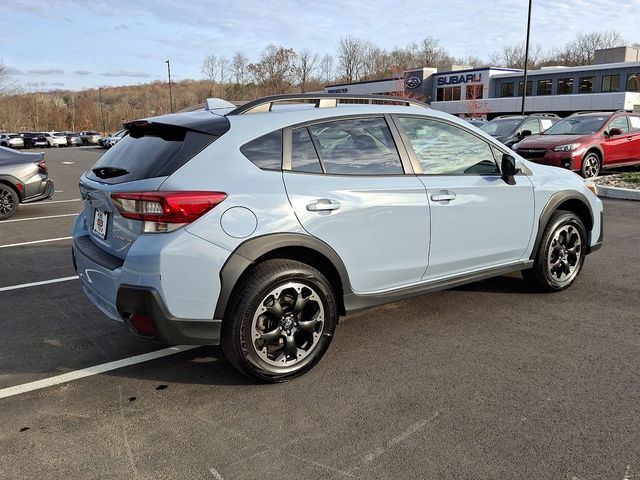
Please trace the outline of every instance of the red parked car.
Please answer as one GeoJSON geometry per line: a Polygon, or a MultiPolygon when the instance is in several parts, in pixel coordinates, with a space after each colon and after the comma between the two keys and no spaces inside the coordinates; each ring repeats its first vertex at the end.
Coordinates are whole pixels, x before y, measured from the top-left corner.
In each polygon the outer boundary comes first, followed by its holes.
{"type": "Polygon", "coordinates": [[[598,176],[601,169],[640,164],[640,114],[619,111],[614,113],[603,112],[576,113],[564,119],[550,128],[540,135],[530,136],[512,147],[521,156],[537,163],[561,167],[579,172],[585,179],[598,176]]]}

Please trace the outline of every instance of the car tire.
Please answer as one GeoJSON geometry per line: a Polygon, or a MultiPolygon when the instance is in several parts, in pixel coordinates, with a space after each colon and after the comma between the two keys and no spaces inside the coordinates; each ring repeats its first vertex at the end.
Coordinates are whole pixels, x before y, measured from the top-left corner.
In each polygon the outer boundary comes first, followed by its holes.
{"type": "Polygon", "coordinates": [[[600,156],[595,152],[591,151],[587,152],[583,158],[580,173],[583,178],[593,178],[597,177],[600,173],[602,166],[602,162],[600,156]]]}
{"type": "Polygon", "coordinates": [[[571,286],[582,269],[587,249],[587,239],[586,230],[583,223],[578,216],[571,212],[559,210],[552,214],[546,226],[535,257],[533,268],[522,272],[523,277],[535,290],[545,292],[553,292],[563,290],[571,286]]]}
{"type": "Polygon", "coordinates": [[[332,287],[321,272],[303,263],[285,259],[273,259],[257,264],[244,275],[236,287],[222,325],[221,346],[228,360],[240,371],[249,377],[260,381],[274,383],[286,381],[306,373],[318,362],[327,350],[332,339],[338,320],[336,299],[332,287]]]}
{"type": "Polygon", "coordinates": [[[14,215],[18,207],[19,201],[18,195],[14,189],[9,186],[5,184],[0,184],[0,221],[5,220],[9,218],[14,215]]]}

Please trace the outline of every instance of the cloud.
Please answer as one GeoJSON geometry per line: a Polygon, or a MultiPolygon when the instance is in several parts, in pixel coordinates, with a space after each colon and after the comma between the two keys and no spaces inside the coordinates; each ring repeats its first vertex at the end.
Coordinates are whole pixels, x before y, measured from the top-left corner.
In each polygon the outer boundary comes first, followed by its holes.
{"type": "Polygon", "coordinates": [[[50,68],[52,69],[38,69],[28,70],[27,72],[28,74],[37,75],[64,75],[64,70],[60,69],[50,68]]]}
{"type": "Polygon", "coordinates": [[[123,70],[113,70],[115,71],[110,71],[99,74],[108,77],[123,77],[144,78],[149,78],[151,75],[147,73],[123,70]]]}
{"type": "Polygon", "coordinates": [[[76,75],[82,75],[80,76],[89,75],[93,74],[93,72],[86,70],[75,70],[73,73],[76,75]]]}
{"type": "Polygon", "coordinates": [[[66,84],[62,82],[52,82],[51,85],[53,86],[60,87],[64,87],[66,84]]]}
{"type": "Polygon", "coordinates": [[[118,30],[129,30],[129,28],[128,26],[124,24],[120,24],[113,29],[118,30]]]}
{"type": "Polygon", "coordinates": [[[24,75],[25,73],[25,72],[14,67],[7,66],[7,72],[12,75],[24,75]]]}

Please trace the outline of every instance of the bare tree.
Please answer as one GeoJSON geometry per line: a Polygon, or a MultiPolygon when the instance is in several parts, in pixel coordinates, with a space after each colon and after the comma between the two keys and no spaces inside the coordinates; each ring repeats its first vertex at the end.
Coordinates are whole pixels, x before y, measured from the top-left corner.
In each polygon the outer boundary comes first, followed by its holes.
{"type": "Polygon", "coordinates": [[[417,61],[420,66],[429,67],[435,67],[447,64],[452,63],[452,59],[445,49],[436,38],[427,37],[417,44],[412,44],[409,48],[413,50],[414,60],[417,61]]]}
{"type": "Polygon", "coordinates": [[[391,58],[388,52],[376,46],[370,42],[366,42],[363,55],[362,68],[362,77],[366,79],[381,79],[387,77],[392,73],[393,67],[391,58]]]}
{"type": "Polygon", "coordinates": [[[247,56],[241,51],[237,51],[234,55],[232,60],[231,67],[231,71],[234,77],[236,83],[241,85],[245,83],[245,74],[249,61],[247,56]]]}
{"type": "Polygon", "coordinates": [[[247,68],[253,77],[256,83],[260,86],[262,93],[268,95],[286,93],[291,89],[294,79],[295,72],[294,69],[295,53],[293,49],[269,44],[263,52],[259,62],[254,64],[249,64],[247,68]]]}
{"type": "Polygon", "coordinates": [[[8,67],[0,61],[0,95],[10,93],[15,84],[15,83],[8,67]]]}
{"type": "Polygon", "coordinates": [[[202,63],[201,70],[203,77],[214,85],[216,84],[218,72],[218,58],[214,55],[209,55],[204,58],[202,63]]]}
{"type": "Polygon", "coordinates": [[[596,50],[621,46],[625,43],[619,31],[607,30],[602,32],[580,33],[576,39],[569,43],[565,48],[566,65],[588,65],[593,63],[596,50]]]}
{"type": "Polygon", "coordinates": [[[217,64],[217,71],[220,84],[224,84],[228,79],[229,69],[230,63],[227,57],[223,56],[219,56],[217,64]]]}
{"type": "Polygon", "coordinates": [[[346,81],[350,82],[357,81],[360,77],[363,64],[363,59],[366,48],[366,41],[356,37],[348,36],[340,39],[338,46],[338,64],[339,74],[344,77],[346,81]]]}
{"type": "Polygon", "coordinates": [[[302,93],[306,92],[307,85],[310,79],[318,68],[319,64],[319,58],[318,54],[312,52],[307,49],[305,49],[296,55],[294,67],[295,73],[298,79],[302,93]]]}
{"type": "Polygon", "coordinates": [[[328,85],[333,78],[334,72],[334,61],[333,57],[329,54],[325,54],[320,62],[320,75],[322,80],[328,85]]]}
{"type": "MultiPolygon", "coordinates": [[[[495,65],[511,68],[524,68],[525,60],[525,44],[514,44],[512,45],[505,45],[501,50],[490,55],[490,61],[495,65]]],[[[541,57],[542,50],[540,46],[534,46],[529,48],[528,68],[532,68],[538,65],[541,57]]]]}

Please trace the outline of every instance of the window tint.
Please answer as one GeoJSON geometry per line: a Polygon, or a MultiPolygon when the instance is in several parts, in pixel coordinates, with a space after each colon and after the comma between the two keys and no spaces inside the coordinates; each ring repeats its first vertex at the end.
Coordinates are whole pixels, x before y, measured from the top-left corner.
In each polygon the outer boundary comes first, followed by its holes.
{"type": "Polygon", "coordinates": [[[319,149],[319,155],[326,172],[330,174],[375,175],[392,174],[403,174],[403,169],[396,148],[385,120],[381,118],[370,118],[368,119],[351,119],[312,125],[309,129],[319,149]]]}
{"type": "Polygon", "coordinates": [[[562,78],[558,80],[558,94],[571,94],[573,91],[573,78],[562,78]]]}
{"type": "Polygon", "coordinates": [[[399,121],[409,139],[424,174],[436,174],[440,175],[455,174],[495,174],[499,173],[490,145],[483,140],[458,127],[437,121],[417,118],[401,117],[399,121]]]}
{"type": "Polygon", "coordinates": [[[626,89],[628,91],[640,91],[640,73],[632,73],[627,76],[627,80],[626,89]]]}
{"type": "Polygon", "coordinates": [[[271,170],[280,170],[282,159],[282,132],[279,130],[258,138],[244,145],[240,149],[241,153],[259,168],[271,170]]]}
{"type": "MultiPolygon", "coordinates": [[[[532,81],[528,80],[527,83],[526,92],[526,96],[532,96],[532,81]]],[[[518,87],[518,96],[522,96],[523,92],[522,93],[523,87],[523,81],[520,81],[518,87]]]]}
{"type": "Polygon", "coordinates": [[[292,171],[316,173],[322,173],[322,168],[312,141],[308,131],[306,128],[300,128],[292,131],[292,145],[291,168],[292,171]]]}
{"type": "Polygon", "coordinates": [[[540,133],[540,129],[538,119],[536,118],[530,118],[525,121],[520,129],[521,133],[524,130],[530,130],[533,135],[536,135],[540,133]]]}
{"type": "Polygon", "coordinates": [[[609,127],[608,125],[608,130],[611,130],[613,128],[619,128],[624,133],[628,133],[629,129],[626,116],[619,116],[610,122],[609,127]]]}

